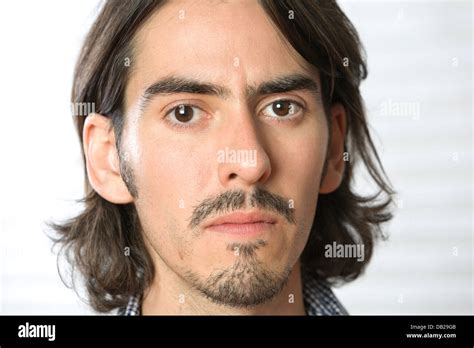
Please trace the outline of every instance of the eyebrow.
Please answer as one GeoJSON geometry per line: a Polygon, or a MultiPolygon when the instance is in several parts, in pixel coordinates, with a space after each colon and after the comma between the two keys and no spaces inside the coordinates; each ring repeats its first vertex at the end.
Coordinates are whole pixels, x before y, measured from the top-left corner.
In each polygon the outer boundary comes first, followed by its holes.
{"type": "MultiPolygon", "coordinates": [[[[141,98],[140,106],[143,111],[146,108],[153,98],[159,95],[164,95],[178,93],[183,93],[198,94],[214,96],[225,99],[232,95],[231,90],[227,87],[208,82],[201,81],[196,79],[176,76],[169,76],[154,83],[146,89],[141,98]]],[[[247,86],[246,91],[246,97],[249,99],[271,94],[282,93],[298,90],[308,90],[314,93],[319,93],[318,83],[309,76],[302,74],[290,74],[288,75],[283,75],[262,83],[257,86],[247,86]]]]}
{"type": "Polygon", "coordinates": [[[316,81],[308,76],[301,74],[291,74],[289,75],[284,75],[263,83],[256,88],[252,87],[247,87],[247,97],[249,98],[257,96],[280,93],[284,93],[297,90],[308,90],[315,93],[319,93],[318,85],[316,81]]]}

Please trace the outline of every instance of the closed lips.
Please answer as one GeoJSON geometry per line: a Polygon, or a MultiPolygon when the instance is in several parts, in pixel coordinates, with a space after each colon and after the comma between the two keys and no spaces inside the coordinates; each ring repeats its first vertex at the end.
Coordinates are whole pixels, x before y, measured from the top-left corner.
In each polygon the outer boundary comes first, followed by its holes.
{"type": "Polygon", "coordinates": [[[249,213],[236,212],[231,214],[216,218],[204,227],[208,227],[227,224],[249,224],[261,223],[276,224],[276,219],[271,216],[272,215],[257,212],[249,213]]]}

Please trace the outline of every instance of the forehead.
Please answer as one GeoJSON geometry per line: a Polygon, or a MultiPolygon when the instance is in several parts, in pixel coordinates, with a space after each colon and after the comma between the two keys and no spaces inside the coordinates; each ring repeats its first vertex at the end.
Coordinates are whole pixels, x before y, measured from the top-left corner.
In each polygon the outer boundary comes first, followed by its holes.
{"type": "Polygon", "coordinates": [[[140,89],[161,77],[173,74],[198,78],[211,82],[228,85],[231,89],[255,84],[278,75],[288,73],[309,72],[310,65],[284,40],[256,0],[230,1],[170,1],[149,18],[137,34],[134,43],[134,67],[128,88],[138,94],[140,89]]]}

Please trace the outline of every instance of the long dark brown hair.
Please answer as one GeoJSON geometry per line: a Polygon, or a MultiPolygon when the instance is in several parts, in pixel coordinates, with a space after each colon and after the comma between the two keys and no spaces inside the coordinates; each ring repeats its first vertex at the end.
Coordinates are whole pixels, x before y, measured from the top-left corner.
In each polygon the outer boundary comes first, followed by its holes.
{"type": "MultiPolygon", "coordinates": [[[[375,240],[382,235],[381,224],[393,218],[390,209],[394,194],[371,139],[359,89],[360,82],[368,76],[362,47],[357,32],[335,1],[291,0],[260,0],[261,5],[277,29],[303,58],[320,72],[323,101],[326,114],[333,103],[342,103],[347,113],[347,127],[345,150],[350,159],[346,164],[342,183],[336,191],[319,196],[316,216],[308,242],[302,255],[302,263],[319,278],[333,282],[347,282],[359,276],[371,257],[375,240]],[[364,244],[365,260],[359,263],[356,258],[325,258],[324,247],[334,242],[341,244],[364,244]],[[356,163],[370,175],[374,189],[373,194],[366,196],[354,192],[354,167],[356,163]]],[[[137,213],[133,204],[119,205],[108,202],[94,191],[86,177],[84,207],[80,214],[66,222],[52,225],[57,234],[54,241],[62,247],[58,257],[65,255],[73,270],[79,271],[85,283],[90,304],[96,311],[107,312],[126,305],[129,296],[143,293],[153,281],[154,265],[145,246],[137,213]]],[[[127,1],[109,0],[104,4],[83,45],[75,70],[72,97],[72,103],[94,103],[95,112],[110,117],[116,135],[118,152],[124,123],[124,91],[133,65],[134,49],[133,43],[134,35],[149,17],[162,5],[165,1],[133,0],[127,1]]],[[[73,116],[81,143],[85,117],[73,116]]]]}

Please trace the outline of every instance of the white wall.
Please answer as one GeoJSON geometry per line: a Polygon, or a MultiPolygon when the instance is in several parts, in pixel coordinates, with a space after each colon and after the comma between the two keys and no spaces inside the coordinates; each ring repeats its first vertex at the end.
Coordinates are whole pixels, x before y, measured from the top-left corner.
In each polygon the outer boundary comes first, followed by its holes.
{"type": "Polygon", "coordinates": [[[473,142],[472,26],[473,16],[472,1],[344,1],[341,5],[358,30],[367,51],[369,66],[369,77],[362,88],[370,120],[381,148],[382,160],[399,195],[399,209],[395,219],[388,227],[389,241],[380,243],[365,276],[351,284],[338,289],[337,293],[350,312],[356,314],[473,314],[473,178],[472,174],[473,142]],[[397,114],[395,106],[411,102],[412,112],[397,114]],[[392,113],[385,112],[390,104],[392,113]]]}
{"type": "MultiPolygon", "coordinates": [[[[388,227],[389,240],[380,244],[365,276],[335,291],[352,314],[435,314],[473,313],[473,192],[472,159],[473,155],[472,70],[473,43],[472,38],[472,1],[450,1],[433,2],[379,1],[345,1],[340,4],[358,29],[368,54],[369,77],[362,87],[370,119],[386,170],[399,193],[400,207],[394,220],[388,227]],[[384,113],[383,106],[395,106],[410,102],[414,113],[384,113]]],[[[79,146],[70,117],[69,98],[73,67],[81,42],[94,17],[99,1],[70,1],[50,0],[38,2],[30,0],[22,2],[0,2],[0,99],[1,103],[0,150],[0,314],[84,314],[91,313],[72,291],[64,287],[56,272],[56,256],[50,252],[50,243],[45,234],[45,221],[74,215],[79,207],[73,202],[82,195],[82,170],[79,146]]]]}
{"type": "Polygon", "coordinates": [[[44,221],[75,215],[77,207],[73,201],[81,197],[83,180],[79,144],[72,124],[69,101],[74,63],[83,38],[94,18],[98,2],[93,0],[67,1],[56,0],[38,1],[29,0],[24,2],[0,1],[0,40],[1,44],[0,65],[1,72],[0,93],[1,106],[0,147],[1,160],[0,201],[0,313],[17,314],[63,314],[88,312],[72,291],[64,286],[57,275],[55,255],[50,252],[51,244],[45,234],[44,221]]]}

